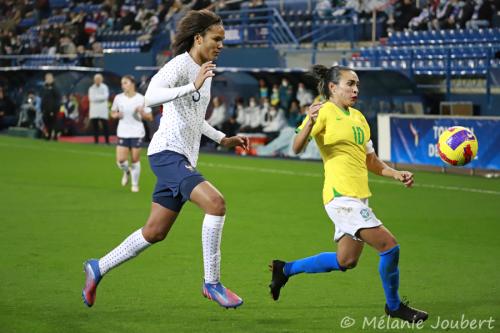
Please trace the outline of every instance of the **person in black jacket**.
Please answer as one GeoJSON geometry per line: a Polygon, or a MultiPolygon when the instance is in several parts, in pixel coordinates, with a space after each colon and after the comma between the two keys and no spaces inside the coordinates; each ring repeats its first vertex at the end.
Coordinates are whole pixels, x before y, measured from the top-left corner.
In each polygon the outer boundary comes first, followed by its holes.
{"type": "Polygon", "coordinates": [[[41,95],[41,106],[45,128],[45,136],[47,140],[53,139],[57,141],[57,135],[55,129],[57,114],[59,110],[60,106],[60,102],[61,96],[58,90],[54,84],[54,78],[52,73],[46,73],[45,78],[45,83],[41,95]]]}
{"type": "Polygon", "coordinates": [[[16,109],[15,105],[9,97],[8,97],[4,88],[0,86],[0,130],[7,127],[12,126],[16,124],[16,109]]]}

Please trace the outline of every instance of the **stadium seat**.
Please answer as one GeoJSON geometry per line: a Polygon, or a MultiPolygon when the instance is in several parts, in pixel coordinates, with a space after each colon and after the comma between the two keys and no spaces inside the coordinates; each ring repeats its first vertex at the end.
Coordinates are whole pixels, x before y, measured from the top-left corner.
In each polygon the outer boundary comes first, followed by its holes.
{"type": "Polygon", "coordinates": [[[49,6],[52,8],[65,8],[69,7],[70,3],[70,1],[68,0],[49,0],[49,6]]]}

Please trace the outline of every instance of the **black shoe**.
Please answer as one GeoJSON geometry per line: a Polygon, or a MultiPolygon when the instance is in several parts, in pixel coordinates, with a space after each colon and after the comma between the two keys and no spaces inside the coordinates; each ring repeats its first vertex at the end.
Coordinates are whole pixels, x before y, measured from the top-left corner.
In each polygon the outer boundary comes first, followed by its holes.
{"type": "Polygon", "coordinates": [[[389,309],[386,303],[385,308],[385,313],[389,316],[395,318],[399,318],[408,322],[413,323],[422,322],[427,320],[428,316],[427,312],[410,307],[408,301],[404,301],[406,302],[401,302],[399,308],[393,311],[389,310],[389,309]]]}
{"type": "Polygon", "coordinates": [[[275,301],[279,299],[280,293],[281,288],[287,283],[288,277],[284,275],[284,270],[285,262],[278,260],[273,260],[269,267],[272,272],[272,278],[271,283],[269,286],[272,297],[275,301]]]}

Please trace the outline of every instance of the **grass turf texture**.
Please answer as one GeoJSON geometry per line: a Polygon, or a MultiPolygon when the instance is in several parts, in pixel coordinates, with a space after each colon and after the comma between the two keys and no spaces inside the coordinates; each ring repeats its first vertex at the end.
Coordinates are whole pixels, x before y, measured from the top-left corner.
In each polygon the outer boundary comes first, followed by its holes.
{"type": "MultiPolygon", "coordinates": [[[[109,273],[99,286],[96,304],[89,310],[80,300],[83,283],[82,263],[86,258],[102,256],[143,225],[149,213],[150,197],[155,180],[144,155],[142,160],[141,191],[138,195],[119,185],[121,174],[114,163],[114,147],[56,143],[5,137],[0,137],[0,191],[1,219],[0,250],[3,259],[0,269],[0,332],[285,332],[382,331],[369,327],[362,328],[363,317],[378,318],[383,314],[384,298],[378,272],[378,254],[366,246],[357,268],[346,273],[304,274],[291,278],[278,302],[273,302],[268,293],[269,273],[266,266],[273,257],[290,260],[336,249],[332,239],[333,227],[321,203],[322,165],[316,162],[243,158],[230,156],[201,155],[198,168],[225,196],[228,210],[222,245],[222,282],[244,298],[245,304],[238,310],[226,310],[201,296],[202,271],[201,240],[202,212],[191,203],[186,205],[166,240],[150,248],[135,259],[109,273]],[[354,327],[342,330],[339,325],[346,315],[356,320],[354,327]]],[[[390,180],[373,176],[370,185],[374,195],[370,202],[375,213],[396,236],[401,245],[401,295],[406,295],[415,306],[430,311],[430,320],[421,332],[436,332],[430,327],[439,319],[460,320],[462,314],[469,319],[495,319],[493,331],[500,332],[500,300],[498,258],[500,254],[500,181],[473,177],[417,172],[416,183],[421,185],[409,190],[390,180]],[[486,193],[439,188],[433,186],[471,188],[491,191],[486,193]]]]}

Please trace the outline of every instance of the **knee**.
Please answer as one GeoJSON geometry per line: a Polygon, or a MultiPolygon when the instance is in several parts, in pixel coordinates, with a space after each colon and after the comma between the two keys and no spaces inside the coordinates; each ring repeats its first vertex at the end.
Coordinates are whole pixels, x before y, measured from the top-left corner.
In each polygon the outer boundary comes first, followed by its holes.
{"type": "Polygon", "coordinates": [[[338,258],[338,262],[340,266],[346,269],[352,269],[356,267],[358,262],[358,258],[352,257],[347,257],[343,258],[338,258]]]}
{"type": "Polygon", "coordinates": [[[143,229],[143,235],[146,241],[150,243],[154,243],[159,242],[165,239],[167,234],[167,231],[161,228],[148,225],[145,225],[143,229]]]}
{"type": "Polygon", "coordinates": [[[210,199],[211,203],[208,210],[205,212],[212,215],[220,216],[224,216],[226,213],[226,206],[224,198],[221,196],[216,196],[210,199]]]}
{"type": "Polygon", "coordinates": [[[389,250],[393,248],[398,244],[396,239],[392,236],[388,237],[388,238],[381,241],[378,247],[379,252],[384,252],[389,250]]]}

